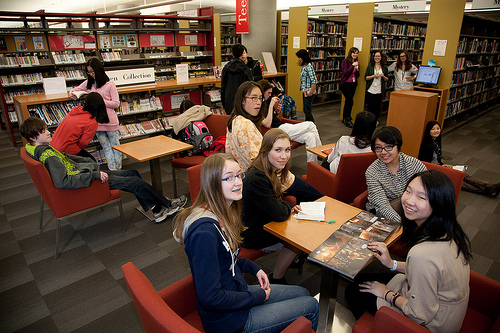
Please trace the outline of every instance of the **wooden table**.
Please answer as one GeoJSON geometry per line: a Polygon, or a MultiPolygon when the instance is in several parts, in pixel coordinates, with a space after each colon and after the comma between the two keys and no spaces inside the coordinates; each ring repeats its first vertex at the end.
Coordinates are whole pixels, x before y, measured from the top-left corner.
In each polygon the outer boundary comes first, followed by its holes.
{"type": "Polygon", "coordinates": [[[327,144],[320,146],[310,148],[306,148],[307,151],[312,153],[323,159],[327,157],[328,155],[329,154],[325,154],[322,150],[328,149],[334,147],[336,143],[329,143],[331,144],[327,144]]]}
{"type": "Polygon", "coordinates": [[[163,135],[161,135],[152,137],[114,146],[112,148],[140,162],[149,161],[150,165],[151,177],[152,186],[161,194],[163,194],[160,164],[159,158],[168,155],[178,152],[193,148],[193,146],[163,135]]]}
{"type": "MultiPolygon", "coordinates": [[[[309,254],[319,246],[335,231],[346,221],[363,210],[329,197],[325,196],[317,200],[319,202],[326,202],[325,215],[325,221],[336,220],[336,222],[331,224],[324,222],[297,219],[294,214],[287,220],[283,222],[271,222],[265,225],[263,229],[274,235],[304,252],[309,254]]],[[[335,271],[322,265],[321,283],[320,288],[320,314],[319,319],[326,329],[328,322],[333,320],[335,302],[333,302],[333,309],[330,309],[330,295],[336,295],[339,276],[335,271]],[[331,318],[328,317],[332,314],[331,318]]],[[[385,242],[390,245],[400,237],[400,231],[396,230],[385,242]]]]}

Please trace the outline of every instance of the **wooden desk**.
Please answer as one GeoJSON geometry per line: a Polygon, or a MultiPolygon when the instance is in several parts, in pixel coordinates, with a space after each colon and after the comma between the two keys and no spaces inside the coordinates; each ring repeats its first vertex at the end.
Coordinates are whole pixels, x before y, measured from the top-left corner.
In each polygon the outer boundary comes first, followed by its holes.
{"type": "Polygon", "coordinates": [[[329,143],[331,144],[327,144],[320,146],[310,148],[306,148],[307,151],[312,153],[323,159],[327,157],[328,155],[323,152],[322,150],[328,149],[334,147],[336,143],[329,143]]]}
{"type": "MultiPolygon", "coordinates": [[[[336,222],[331,224],[323,222],[304,220],[299,220],[293,215],[287,220],[283,222],[271,222],[263,226],[265,230],[276,236],[306,253],[309,254],[319,246],[335,231],[346,221],[359,213],[361,209],[355,207],[329,197],[325,196],[317,200],[319,202],[326,202],[325,215],[325,220],[336,220],[336,222]]],[[[320,312],[319,319],[326,329],[329,322],[333,320],[333,316],[329,318],[330,314],[334,315],[334,310],[335,302],[333,302],[333,309],[330,309],[330,295],[336,295],[337,293],[339,275],[338,273],[322,265],[322,270],[320,290],[320,312]]],[[[385,242],[390,245],[400,237],[400,231],[396,230],[385,242]]]]}
{"type": "Polygon", "coordinates": [[[116,150],[140,162],[149,161],[150,165],[152,186],[161,194],[163,194],[161,176],[161,172],[159,158],[171,154],[193,148],[193,146],[163,135],[162,135],[152,137],[114,146],[112,147],[116,150]]]}

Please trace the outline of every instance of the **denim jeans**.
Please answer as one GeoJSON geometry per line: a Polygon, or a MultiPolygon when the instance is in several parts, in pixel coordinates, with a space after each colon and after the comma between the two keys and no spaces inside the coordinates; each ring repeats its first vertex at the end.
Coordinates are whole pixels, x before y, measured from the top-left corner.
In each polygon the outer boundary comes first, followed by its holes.
{"type": "Polygon", "coordinates": [[[344,84],[340,85],[340,89],[345,99],[343,113],[343,119],[346,120],[351,120],[351,113],[354,101],[353,100],[357,85],[357,82],[345,82],[344,84]]]}
{"type": "MultiPolygon", "coordinates": [[[[308,291],[304,287],[289,285],[271,285],[271,289],[270,298],[262,304],[252,307],[250,311],[243,331],[244,333],[253,332],[265,333],[280,332],[302,315],[312,322],[313,331],[317,329],[319,310],[319,305],[315,298],[310,296],[308,291]]],[[[247,288],[250,290],[261,287],[258,285],[252,285],[247,288]]]]}
{"type": "Polygon", "coordinates": [[[314,123],[314,118],[312,114],[312,106],[314,99],[316,95],[312,94],[314,95],[307,97],[303,96],[303,109],[305,116],[305,121],[310,121],[314,123]]]}
{"type": "Polygon", "coordinates": [[[314,201],[324,196],[319,191],[299,177],[296,176],[294,181],[292,185],[283,193],[283,196],[289,196],[289,195],[293,196],[297,199],[297,203],[304,202],[314,201]]]}
{"type": "Polygon", "coordinates": [[[109,170],[121,170],[122,166],[122,154],[111,147],[120,144],[119,139],[119,131],[97,131],[96,135],[102,148],[104,152],[109,170]]]}
{"type": "Polygon", "coordinates": [[[161,195],[150,185],[141,178],[139,172],[135,170],[111,170],[109,171],[104,171],[109,175],[108,180],[110,189],[116,189],[128,192],[134,194],[145,212],[157,205],[169,207],[171,201],[161,195]]]}

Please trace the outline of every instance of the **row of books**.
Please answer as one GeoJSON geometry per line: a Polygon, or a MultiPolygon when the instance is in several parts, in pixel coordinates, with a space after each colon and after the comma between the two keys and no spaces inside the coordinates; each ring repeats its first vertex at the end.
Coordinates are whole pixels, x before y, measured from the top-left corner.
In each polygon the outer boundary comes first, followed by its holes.
{"type": "Polygon", "coordinates": [[[452,78],[451,87],[459,86],[457,85],[467,84],[475,81],[498,77],[500,74],[500,67],[499,66],[495,67],[485,68],[480,68],[472,70],[465,72],[453,73],[452,78]]]}
{"type": "Polygon", "coordinates": [[[288,45],[288,37],[286,34],[285,36],[281,36],[281,45],[283,46],[288,45]]]}
{"type": "Polygon", "coordinates": [[[74,107],[82,103],[79,101],[69,101],[65,102],[42,104],[34,106],[28,110],[29,115],[40,118],[49,126],[59,125],[68,112],[74,107]]]}
{"type": "Polygon", "coordinates": [[[336,71],[332,72],[327,72],[317,73],[317,78],[319,82],[320,83],[326,81],[331,81],[340,80],[341,74],[341,72],[339,71],[336,71]]]}
{"type": "Polygon", "coordinates": [[[347,26],[344,24],[331,23],[327,22],[327,33],[332,34],[347,34],[347,26]]]}
{"type": "Polygon", "coordinates": [[[61,64],[72,63],[79,64],[87,62],[83,53],[68,53],[56,52],[52,52],[52,54],[55,64],[61,64]]]}
{"type": "Polygon", "coordinates": [[[287,56],[288,54],[288,47],[286,46],[281,46],[281,56],[287,56]]]}
{"type": "Polygon", "coordinates": [[[29,66],[36,66],[40,65],[39,59],[37,55],[32,55],[22,56],[18,55],[12,56],[8,56],[0,55],[0,67],[8,67],[29,66]]]}
{"type": "Polygon", "coordinates": [[[145,121],[138,123],[136,123],[119,125],[120,138],[128,138],[136,136],[148,134],[165,130],[165,129],[160,119],[155,119],[151,120],[145,121]]]}
{"type": "Polygon", "coordinates": [[[213,103],[222,101],[221,100],[221,90],[219,89],[212,89],[214,90],[209,90],[205,93],[209,96],[210,100],[213,103]]]}
{"type": "Polygon", "coordinates": [[[374,22],[373,25],[372,33],[378,34],[382,34],[404,36],[421,37],[425,37],[426,33],[426,27],[412,25],[402,24],[397,24],[389,22],[374,22]]]}
{"type": "Polygon", "coordinates": [[[332,22],[321,22],[309,21],[308,24],[308,33],[329,34],[346,34],[347,32],[347,28],[345,24],[340,24],[332,22]]]}
{"type": "Polygon", "coordinates": [[[120,52],[114,51],[112,52],[101,52],[101,56],[103,60],[103,61],[107,62],[112,61],[117,61],[121,60],[121,56],[120,52]]]}
{"type": "Polygon", "coordinates": [[[498,97],[498,89],[492,89],[480,94],[474,95],[469,98],[467,98],[448,104],[446,109],[445,118],[447,118],[468,110],[476,106],[486,102],[494,98],[498,97]]]}
{"type": "Polygon", "coordinates": [[[454,70],[460,70],[465,69],[466,65],[466,58],[464,57],[459,57],[455,59],[454,70]]]}
{"type": "Polygon", "coordinates": [[[424,40],[408,39],[388,39],[382,38],[372,37],[371,45],[371,49],[382,50],[423,50],[424,46],[424,40]]]}
{"type": "Polygon", "coordinates": [[[288,35],[288,25],[282,25],[281,28],[281,34],[284,35],[288,35]]]}
{"type": "Polygon", "coordinates": [[[313,69],[316,71],[335,70],[339,70],[340,68],[341,61],[337,60],[331,60],[327,61],[318,61],[312,62],[313,69]]]}
{"type": "Polygon", "coordinates": [[[331,93],[339,90],[339,82],[331,82],[333,83],[321,84],[317,85],[317,92],[318,94],[325,93],[331,93]]]}
{"type": "Polygon", "coordinates": [[[477,38],[472,39],[464,38],[460,38],[457,49],[457,53],[461,54],[468,53],[493,53],[500,52],[500,48],[498,40],[480,40],[477,38]]]}
{"type": "Polygon", "coordinates": [[[8,112],[9,118],[11,123],[16,123],[18,122],[17,113],[14,111],[10,111],[8,112]]]}
{"type": "Polygon", "coordinates": [[[73,70],[67,69],[63,70],[56,70],[55,73],[57,77],[63,77],[67,79],[73,80],[80,79],[86,79],[84,71],[80,69],[75,69],[73,70]]]}
{"type": "Polygon", "coordinates": [[[43,79],[43,77],[42,73],[32,73],[28,74],[5,75],[0,76],[0,80],[3,86],[14,85],[32,84],[37,83],[41,83],[43,79]]]}
{"type": "Polygon", "coordinates": [[[32,87],[29,89],[20,89],[14,90],[4,91],[4,96],[6,103],[13,103],[13,98],[16,96],[21,96],[39,94],[45,93],[44,92],[43,88],[39,87],[32,87]]]}
{"type": "Polygon", "coordinates": [[[159,97],[151,96],[150,98],[146,98],[129,101],[122,101],[118,110],[118,114],[125,114],[141,112],[145,111],[162,110],[162,105],[161,101],[159,97]]]}
{"type": "Polygon", "coordinates": [[[338,37],[308,36],[307,39],[307,47],[337,47],[341,48],[345,47],[345,41],[342,37],[338,37]]]}
{"type": "Polygon", "coordinates": [[[241,42],[241,38],[238,36],[226,36],[221,38],[221,45],[230,44],[236,44],[241,42]]]}
{"type": "Polygon", "coordinates": [[[472,95],[480,92],[483,91],[486,85],[486,81],[480,81],[473,84],[463,86],[451,89],[450,90],[448,99],[448,103],[451,103],[455,101],[472,95]]]}

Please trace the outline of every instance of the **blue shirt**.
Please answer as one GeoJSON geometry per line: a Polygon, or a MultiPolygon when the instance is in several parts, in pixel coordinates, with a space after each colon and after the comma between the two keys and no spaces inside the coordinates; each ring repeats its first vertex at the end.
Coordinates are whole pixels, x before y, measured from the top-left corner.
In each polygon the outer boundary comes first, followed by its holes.
{"type": "Polygon", "coordinates": [[[299,90],[304,91],[304,90],[308,90],[311,88],[312,84],[317,84],[317,78],[314,70],[311,63],[308,63],[302,67],[300,75],[300,86],[299,90]]]}

